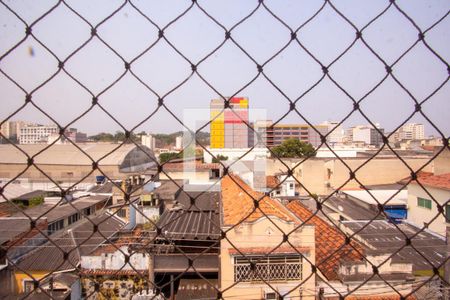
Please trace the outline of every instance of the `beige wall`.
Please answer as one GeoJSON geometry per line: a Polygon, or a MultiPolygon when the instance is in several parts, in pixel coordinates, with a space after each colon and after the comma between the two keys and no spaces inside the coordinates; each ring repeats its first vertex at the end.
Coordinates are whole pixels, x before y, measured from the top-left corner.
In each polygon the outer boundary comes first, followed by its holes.
{"type": "MultiPolygon", "coordinates": [[[[350,178],[348,169],[339,159],[328,159],[315,158],[307,160],[294,169],[294,175],[298,181],[304,185],[308,191],[319,195],[328,194],[341,186],[345,189],[352,188],[359,188],[359,183],[353,179],[344,185],[344,183],[350,178]]],[[[410,171],[398,158],[375,158],[369,162],[356,172],[356,177],[362,184],[367,185],[385,184],[394,183],[410,176],[410,171]]],[[[428,158],[402,158],[413,170],[417,170],[428,162],[428,158]]],[[[270,175],[282,171],[286,171],[286,168],[278,161],[271,159],[267,163],[267,173],[270,175]]],[[[347,158],[342,160],[354,171],[363,164],[369,158],[347,158]]],[[[292,168],[297,164],[299,160],[288,159],[284,162],[292,168]]],[[[432,171],[431,163],[422,170],[424,171],[432,171]]],[[[300,194],[307,195],[306,189],[301,188],[299,190],[300,194]]]]}
{"type": "MultiPolygon", "coordinates": [[[[427,223],[432,222],[429,225],[429,229],[445,237],[446,231],[446,223],[445,218],[441,213],[434,221],[430,222],[438,213],[436,202],[432,201],[432,208],[428,209],[423,207],[419,207],[417,201],[417,197],[419,197],[427,199],[432,200],[430,196],[426,193],[422,187],[415,183],[410,183],[408,187],[408,221],[409,221],[419,226],[423,226],[425,222],[427,223]]],[[[425,186],[427,190],[441,205],[445,203],[450,200],[450,191],[446,190],[427,187],[425,186]]]]}
{"type": "MultiPolygon", "coordinates": [[[[227,237],[235,247],[241,249],[253,247],[267,247],[274,248],[282,242],[283,233],[268,219],[264,217],[252,223],[244,223],[228,232],[227,237]]],[[[307,260],[314,264],[315,260],[314,226],[303,226],[289,235],[290,243],[298,247],[308,247],[310,251],[303,260],[302,269],[303,278],[306,279],[311,273],[311,266],[307,260]]],[[[272,291],[264,282],[240,282],[224,293],[224,299],[259,299],[263,297],[265,291],[272,291]]],[[[222,291],[234,284],[234,256],[230,255],[229,250],[234,248],[225,238],[221,243],[220,259],[221,263],[219,276],[222,291]]],[[[275,281],[269,283],[276,288],[285,290],[295,289],[290,295],[294,299],[300,299],[300,289],[295,287],[300,284],[300,281],[275,281]]],[[[302,284],[303,294],[303,299],[314,299],[315,281],[315,276],[312,276],[302,284]]],[[[283,232],[288,233],[294,229],[295,225],[292,223],[285,222],[275,217],[271,217],[271,220],[276,223],[283,232]]],[[[289,245],[285,243],[280,247],[286,247],[289,245]]]]}
{"type": "MultiPolygon", "coordinates": [[[[92,171],[92,166],[57,165],[38,165],[39,168],[56,181],[77,180],[81,179],[92,171]],[[69,171],[73,174],[68,174],[69,171]]],[[[26,169],[26,165],[22,164],[0,164],[0,178],[14,178],[26,169]]],[[[36,180],[48,180],[38,169],[32,166],[19,176],[22,178],[28,178],[36,180]]],[[[112,179],[122,178],[124,174],[119,172],[118,166],[100,166],[100,168],[106,175],[112,179]]],[[[99,170],[96,170],[90,174],[86,180],[94,180],[96,175],[102,175],[99,170]]]]}
{"type": "Polygon", "coordinates": [[[441,152],[435,159],[433,163],[434,168],[433,171],[435,175],[439,175],[447,173],[450,173],[450,150],[446,149],[441,152]]]}
{"type": "Polygon", "coordinates": [[[164,173],[160,173],[159,176],[160,180],[168,180],[169,178],[165,173],[167,173],[173,181],[174,180],[189,180],[189,183],[197,184],[206,183],[210,182],[215,180],[209,179],[209,170],[202,170],[194,172],[172,171],[166,171],[164,173]]]}

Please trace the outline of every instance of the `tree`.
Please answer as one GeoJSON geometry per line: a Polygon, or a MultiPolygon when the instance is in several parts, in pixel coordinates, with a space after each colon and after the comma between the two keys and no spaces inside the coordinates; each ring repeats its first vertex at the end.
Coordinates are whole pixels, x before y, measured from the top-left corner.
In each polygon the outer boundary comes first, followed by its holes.
{"type": "Polygon", "coordinates": [[[228,160],[228,157],[220,154],[218,155],[212,159],[212,162],[215,163],[219,163],[220,161],[224,161],[228,160]]]}
{"type": "Polygon", "coordinates": [[[162,153],[159,155],[159,159],[161,164],[171,160],[174,159],[179,158],[179,153],[173,152],[165,152],[167,153],[162,153]]]}
{"type": "Polygon", "coordinates": [[[290,158],[294,158],[315,156],[316,154],[314,147],[310,144],[293,138],[285,140],[281,145],[272,148],[272,152],[279,157],[290,158]]]}

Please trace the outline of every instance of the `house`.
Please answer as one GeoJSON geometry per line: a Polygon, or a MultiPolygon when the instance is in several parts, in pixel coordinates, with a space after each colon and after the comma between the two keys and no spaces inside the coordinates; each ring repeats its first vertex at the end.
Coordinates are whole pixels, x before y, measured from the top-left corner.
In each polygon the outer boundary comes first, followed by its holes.
{"type": "Polygon", "coordinates": [[[23,217],[39,219],[44,217],[47,219],[48,227],[47,229],[49,236],[56,232],[72,225],[82,219],[93,214],[98,211],[106,207],[108,204],[109,196],[87,196],[75,199],[65,198],[63,201],[61,197],[57,197],[53,203],[50,200],[34,207],[14,213],[11,217],[23,217]]]}
{"type": "MultiPolygon", "coordinates": [[[[25,296],[33,292],[39,293],[40,289],[36,289],[36,285],[44,289],[45,280],[57,274],[68,273],[66,274],[76,273],[82,256],[90,253],[100,245],[106,241],[112,239],[120,229],[124,226],[123,222],[114,216],[106,213],[102,213],[82,220],[69,229],[60,231],[51,235],[51,240],[30,250],[24,255],[17,259],[11,262],[15,284],[15,294],[21,294],[25,296]]],[[[74,288],[78,289],[79,283],[74,282],[74,288]]]]}
{"type": "Polygon", "coordinates": [[[446,228],[450,223],[450,173],[436,174],[428,172],[421,172],[417,175],[417,179],[411,181],[408,179],[401,182],[409,182],[407,189],[408,189],[408,221],[415,224],[420,227],[423,226],[443,236],[446,236],[446,228]]]}
{"type": "Polygon", "coordinates": [[[315,299],[315,279],[311,266],[315,261],[314,227],[310,225],[302,224],[301,220],[279,202],[267,196],[263,193],[255,191],[239,177],[231,174],[224,177],[221,182],[222,196],[222,214],[221,227],[227,238],[222,238],[220,246],[220,286],[223,298],[256,299],[275,299],[280,295],[287,299],[315,299]]]}
{"type": "Polygon", "coordinates": [[[202,163],[198,161],[194,161],[176,162],[171,162],[163,164],[163,171],[159,174],[159,178],[163,180],[186,180],[190,185],[194,189],[196,185],[198,186],[197,190],[204,190],[206,185],[207,186],[215,185],[222,175],[222,165],[219,163],[202,163]]]}
{"type": "Polygon", "coordinates": [[[299,201],[292,201],[287,206],[293,213],[308,224],[313,224],[315,228],[316,260],[315,264],[319,271],[317,275],[317,286],[319,293],[323,290],[323,299],[339,299],[339,295],[357,299],[374,299],[378,296],[388,299],[399,299],[399,295],[390,288],[389,284],[398,287],[398,291],[405,295],[411,292],[414,278],[412,272],[412,265],[410,261],[403,261],[396,256],[392,258],[394,250],[390,252],[385,250],[374,251],[375,247],[369,247],[367,242],[355,237],[347,243],[347,237],[351,235],[338,225],[334,225],[325,219],[320,217],[305,206],[299,201]],[[374,276],[372,265],[379,266],[379,274],[374,276]],[[357,288],[364,283],[371,286],[370,290],[357,288]]]}

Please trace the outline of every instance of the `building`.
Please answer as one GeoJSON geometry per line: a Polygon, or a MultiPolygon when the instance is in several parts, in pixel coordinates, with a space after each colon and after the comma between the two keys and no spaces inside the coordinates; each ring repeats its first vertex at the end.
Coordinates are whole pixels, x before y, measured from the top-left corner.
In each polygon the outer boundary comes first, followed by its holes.
{"type": "Polygon", "coordinates": [[[308,225],[299,226],[302,221],[279,202],[267,196],[263,193],[252,190],[245,182],[235,175],[227,175],[221,180],[222,196],[222,231],[226,232],[226,239],[221,239],[220,250],[220,289],[225,292],[221,295],[225,299],[277,299],[280,294],[286,299],[315,299],[315,277],[312,273],[311,264],[315,259],[314,226],[308,225]],[[259,200],[258,210],[255,208],[253,199],[259,200]],[[289,243],[284,240],[284,233],[290,233],[288,237],[289,243]],[[298,282],[302,282],[300,288],[298,282]]]}
{"type": "Polygon", "coordinates": [[[141,135],[141,144],[147,147],[153,151],[155,150],[156,139],[150,134],[145,134],[141,135]]]}
{"type": "Polygon", "coordinates": [[[0,178],[14,178],[17,174],[21,174],[21,178],[29,178],[35,180],[48,181],[48,179],[42,172],[57,181],[74,182],[83,178],[87,181],[93,181],[97,175],[105,175],[113,179],[122,178],[125,173],[138,173],[150,169],[156,165],[156,159],[150,149],[144,146],[138,146],[131,144],[88,143],[84,144],[77,144],[77,147],[72,144],[67,144],[53,145],[38,155],[37,154],[48,145],[37,144],[33,145],[21,145],[21,149],[31,157],[34,155],[33,161],[42,171],[38,170],[34,165],[28,166],[28,157],[12,145],[0,145],[0,178]],[[22,171],[26,168],[25,172],[22,171]]]}
{"type": "Polygon", "coordinates": [[[211,100],[210,107],[211,126],[210,145],[211,148],[249,148],[249,130],[248,126],[249,118],[248,110],[249,104],[249,99],[246,97],[234,97],[229,99],[228,98],[230,108],[224,109],[224,101],[220,99],[215,99],[211,100]]]}
{"type": "Polygon", "coordinates": [[[175,149],[180,150],[183,148],[183,137],[181,136],[177,136],[175,139],[175,149]]]}
{"type": "Polygon", "coordinates": [[[4,137],[12,141],[13,142],[17,142],[19,138],[20,134],[20,130],[25,124],[25,122],[21,121],[5,121],[1,126],[0,131],[3,136],[4,137]]]}
{"type": "Polygon", "coordinates": [[[64,133],[64,135],[60,135],[59,133],[53,133],[48,136],[47,136],[46,140],[47,144],[51,144],[55,142],[55,140],[57,144],[74,142],[72,143],[83,143],[87,142],[87,134],[85,133],[80,132],[75,128],[68,128],[64,133]]]}
{"type": "MultiPolygon", "coordinates": [[[[443,236],[446,236],[446,229],[450,221],[450,205],[449,201],[450,197],[450,173],[436,175],[429,172],[423,172],[418,175],[417,180],[412,180],[408,185],[408,221],[420,227],[424,226],[429,229],[443,236]],[[442,212],[439,211],[439,206],[442,206],[442,212]]],[[[405,179],[405,183],[409,181],[405,179]]]]}
{"type": "Polygon", "coordinates": [[[342,143],[344,139],[344,130],[340,124],[338,122],[334,121],[326,121],[319,125],[323,126],[327,126],[327,131],[329,134],[327,137],[327,143],[331,146],[342,143]]]}
{"type": "Polygon", "coordinates": [[[408,123],[399,128],[400,129],[396,132],[397,138],[399,141],[406,140],[421,140],[425,138],[425,131],[424,126],[423,124],[413,123],[408,123]]]}
{"type": "Polygon", "coordinates": [[[261,135],[261,137],[268,147],[278,146],[285,140],[294,138],[304,142],[312,144],[315,147],[319,146],[322,142],[322,137],[328,133],[329,125],[319,125],[311,126],[307,124],[275,124],[270,120],[255,121],[254,127],[256,132],[261,135]]]}
{"type": "Polygon", "coordinates": [[[352,131],[352,142],[362,142],[366,145],[380,146],[383,142],[383,139],[382,134],[384,133],[384,129],[379,127],[375,128],[371,126],[362,126],[361,125],[353,127],[352,131]]]}
{"type": "Polygon", "coordinates": [[[19,143],[22,144],[28,144],[47,143],[47,139],[50,135],[59,133],[59,127],[56,125],[51,125],[31,124],[27,124],[20,128],[19,143]]]}
{"type": "MultiPolygon", "coordinates": [[[[58,274],[70,274],[77,275],[77,267],[80,263],[81,257],[90,253],[100,245],[106,242],[110,244],[110,241],[125,224],[115,216],[106,213],[102,213],[83,220],[78,223],[69,230],[64,230],[52,236],[52,241],[48,241],[17,259],[12,267],[14,279],[15,290],[10,295],[27,294],[32,292],[38,294],[42,293],[40,289],[35,290],[34,280],[42,280],[37,281],[41,288],[49,292],[60,284],[54,279],[51,285],[44,278],[48,278],[50,273],[54,276],[58,274]]],[[[69,298],[71,293],[74,299],[81,299],[81,289],[78,275],[74,279],[69,285],[69,298]]]]}

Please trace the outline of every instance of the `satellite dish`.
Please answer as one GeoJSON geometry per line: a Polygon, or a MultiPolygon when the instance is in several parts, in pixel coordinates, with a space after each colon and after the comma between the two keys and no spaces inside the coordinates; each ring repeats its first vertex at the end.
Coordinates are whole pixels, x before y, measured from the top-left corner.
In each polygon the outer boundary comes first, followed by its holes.
{"type": "Polygon", "coordinates": [[[338,207],[339,211],[343,212],[344,210],[344,208],[340,205],[338,205],[338,207]]]}

